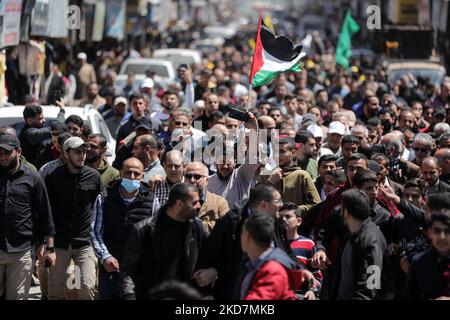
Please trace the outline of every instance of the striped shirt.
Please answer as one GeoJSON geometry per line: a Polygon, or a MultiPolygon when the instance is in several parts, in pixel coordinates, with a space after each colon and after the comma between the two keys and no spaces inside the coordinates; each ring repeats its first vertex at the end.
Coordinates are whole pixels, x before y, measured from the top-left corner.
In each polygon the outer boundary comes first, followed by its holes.
{"type": "Polygon", "coordinates": [[[292,251],[296,256],[299,262],[300,262],[305,266],[307,270],[311,271],[318,282],[322,283],[323,276],[319,268],[313,268],[311,262],[313,256],[316,252],[315,244],[314,241],[303,236],[299,236],[298,238],[293,239],[290,243],[290,247],[292,251]]]}
{"type": "MultiPolygon", "coordinates": [[[[109,252],[103,240],[103,230],[104,226],[103,221],[103,199],[101,193],[97,198],[93,207],[92,218],[90,232],[91,242],[94,249],[95,254],[102,264],[103,264],[106,259],[113,256],[109,252]]],[[[155,197],[153,201],[152,216],[156,214],[159,209],[160,205],[157,197],[155,197]]],[[[122,198],[124,202],[127,207],[133,202],[135,198],[128,199],[122,198]]]]}

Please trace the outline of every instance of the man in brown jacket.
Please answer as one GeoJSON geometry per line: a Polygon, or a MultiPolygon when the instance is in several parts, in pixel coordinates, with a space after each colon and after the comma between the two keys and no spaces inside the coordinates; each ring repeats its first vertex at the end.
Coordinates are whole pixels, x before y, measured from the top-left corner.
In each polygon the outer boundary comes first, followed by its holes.
{"type": "Polygon", "coordinates": [[[200,196],[201,208],[199,213],[199,217],[208,231],[212,230],[217,220],[228,212],[229,210],[228,202],[223,197],[207,191],[208,177],[208,169],[203,163],[195,162],[187,164],[184,175],[184,182],[197,186],[200,191],[200,196]]]}
{"type": "Polygon", "coordinates": [[[275,169],[271,175],[262,175],[257,178],[258,183],[268,183],[274,186],[279,191],[282,196],[283,202],[291,202],[297,204],[302,213],[302,216],[306,214],[313,206],[321,202],[321,200],[317,190],[311,177],[306,171],[302,170],[298,167],[293,167],[292,164],[296,151],[295,149],[296,145],[294,139],[289,137],[280,139],[279,146],[279,168],[275,169]]]}

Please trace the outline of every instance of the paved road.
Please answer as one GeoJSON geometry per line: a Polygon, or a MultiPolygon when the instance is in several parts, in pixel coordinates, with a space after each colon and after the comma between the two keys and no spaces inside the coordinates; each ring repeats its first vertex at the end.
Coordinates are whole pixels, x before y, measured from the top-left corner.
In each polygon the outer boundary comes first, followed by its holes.
{"type": "Polygon", "coordinates": [[[41,294],[39,285],[35,286],[31,286],[29,296],[29,300],[40,300],[41,296],[41,294]]]}

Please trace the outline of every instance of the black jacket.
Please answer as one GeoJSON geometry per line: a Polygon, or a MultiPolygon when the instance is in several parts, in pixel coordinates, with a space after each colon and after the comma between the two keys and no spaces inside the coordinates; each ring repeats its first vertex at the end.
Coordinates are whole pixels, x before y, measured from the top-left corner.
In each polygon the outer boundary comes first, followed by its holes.
{"type": "Polygon", "coordinates": [[[415,256],[412,260],[408,273],[408,277],[406,289],[406,298],[416,300],[422,299],[423,300],[435,299],[441,296],[445,295],[449,296],[450,292],[450,281],[444,277],[444,272],[450,272],[450,256],[445,259],[438,255],[435,249],[432,247],[427,250],[415,256]]]}
{"type": "MultiPolygon", "coordinates": [[[[238,271],[241,263],[245,257],[240,244],[240,238],[244,222],[251,213],[251,209],[247,205],[248,199],[239,202],[224,216],[219,219],[211,233],[199,262],[199,269],[214,267],[218,272],[218,276],[214,288],[214,295],[215,299],[232,299],[234,296],[235,284],[237,280],[238,271]]],[[[278,220],[275,227],[275,246],[288,253],[294,261],[297,261],[290,249],[285,228],[278,220]]]]}
{"type": "MultiPolygon", "coordinates": [[[[117,141],[116,150],[117,152],[120,146],[120,142],[133,132],[135,129],[136,123],[137,121],[132,117],[134,116],[130,116],[130,117],[127,122],[126,122],[119,127],[116,140],[117,141]]],[[[157,133],[160,129],[161,123],[157,120],[153,118],[151,118],[152,126],[153,130],[157,133]]]]}
{"type": "Polygon", "coordinates": [[[118,148],[115,159],[112,165],[115,169],[120,170],[121,170],[123,162],[129,158],[132,157],[132,152],[136,138],[133,138],[128,141],[118,148]]]}
{"type": "MultiPolygon", "coordinates": [[[[319,231],[316,243],[316,250],[324,250],[329,257],[335,251],[336,261],[325,273],[321,293],[321,297],[324,299],[334,299],[338,292],[334,292],[338,284],[340,251],[342,251],[344,242],[349,233],[348,229],[345,225],[340,214],[340,206],[336,206],[332,211],[321,230],[319,231]]],[[[377,200],[371,208],[370,218],[375,224],[380,226],[383,230],[387,226],[389,226],[389,212],[378,204],[377,200]]]]}
{"type": "MultiPolygon", "coordinates": [[[[322,181],[321,180],[319,175],[314,181],[314,184],[319,195],[321,198],[321,191],[323,187],[322,181]]],[[[326,199],[320,199],[323,201],[326,199]]]]}
{"type": "Polygon", "coordinates": [[[440,180],[439,181],[436,187],[430,190],[430,186],[429,189],[428,194],[429,194],[433,193],[450,192],[450,185],[447,184],[440,180]]]}
{"type": "Polygon", "coordinates": [[[302,223],[298,229],[299,234],[308,238],[313,239],[314,235],[313,233],[314,227],[322,209],[324,203],[323,201],[318,204],[314,205],[302,219],[302,223]]]}
{"type": "MultiPolygon", "coordinates": [[[[20,133],[19,138],[21,145],[22,150],[22,154],[28,161],[34,165],[36,165],[36,159],[39,153],[43,148],[43,142],[51,138],[51,131],[49,127],[37,128],[33,128],[25,126],[20,133]]],[[[61,110],[58,114],[56,120],[64,124],[65,118],[65,111],[61,110]]]]}
{"type": "MultiPolygon", "coordinates": [[[[129,237],[125,252],[124,259],[121,269],[121,297],[126,300],[143,299],[147,298],[149,289],[157,285],[166,279],[162,278],[161,273],[161,253],[165,248],[165,244],[161,242],[161,220],[163,215],[166,215],[167,205],[163,205],[158,212],[156,216],[141,221],[134,225],[129,237]]],[[[183,279],[176,279],[183,281],[192,281],[192,276],[194,272],[198,257],[207,236],[206,232],[200,219],[196,217],[188,222],[188,226],[186,235],[184,255],[182,259],[184,262],[184,274],[183,279]]]]}
{"type": "Polygon", "coordinates": [[[440,180],[448,185],[450,185],[450,172],[449,174],[443,175],[440,176],[440,180]]]}
{"type": "Polygon", "coordinates": [[[0,174],[0,250],[11,253],[16,252],[21,252],[31,248],[32,245],[38,244],[42,244],[45,236],[53,236],[55,232],[49,201],[46,189],[43,181],[39,174],[22,164],[16,172],[7,175],[2,172],[0,174]]]}
{"type": "Polygon", "coordinates": [[[47,176],[45,180],[51,204],[56,231],[55,240],[55,247],[64,249],[68,249],[70,244],[74,250],[75,249],[90,245],[90,226],[92,215],[92,208],[97,196],[99,195],[102,189],[102,184],[100,175],[97,170],[84,166],[79,174],[71,174],[68,169],[66,164],[57,168],[47,176]]]}
{"type": "MultiPolygon", "coordinates": [[[[348,234],[348,229],[345,225],[340,214],[340,206],[333,210],[330,216],[326,222],[323,228],[319,231],[318,238],[316,244],[317,250],[321,249],[327,252],[332,240],[337,236],[340,241],[346,238],[348,234]]],[[[388,211],[379,205],[377,201],[371,206],[370,214],[370,218],[373,223],[378,226],[384,231],[384,225],[387,225],[390,219],[388,211]]]]}
{"type": "MultiPolygon", "coordinates": [[[[347,237],[344,247],[350,244],[351,248],[350,261],[344,261],[345,257],[340,254],[340,261],[336,275],[340,278],[342,264],[351,265],[352,273],[352,277],[350,281],[353,281],[353,293],[351,299],[360,300],[369,300],[392,299],[392,269],[387,244],[385,239],[378,227],[370,219],[366,219],[357,233],[347,237]],[[378,271],[370,270],[374,267],[380,271],[379,286],[377,289],[375,277],[378,271]]],[[[341,279],[338,280],[336,287],[332,290],[337,298],[343,298],[338,296],[340,283],[341,279]]],[[[350,270],[344,270],[346,273],[350,270]]]]}
{"type": "Polygon", "coordinates": [[[50,105],[56,105],[55,97],[54,94],[56,90],[60,90],[61,92],[61,96],[64,97],[65,85],[65,84],[62,77],[57,74],[53,74],[52,81],[51,79],[50,84],[47,93],[47,104],[50,105]]]}
{"type": "Polygon", "coordinates": [[[425,226],[426,225],[425,216],[425,211],[417,207],[413,204],[410,202],[406,200],[401,198],[399,205],[398,203],[398,208],[402,213],[403,214],[421,226],[425,226]]]}

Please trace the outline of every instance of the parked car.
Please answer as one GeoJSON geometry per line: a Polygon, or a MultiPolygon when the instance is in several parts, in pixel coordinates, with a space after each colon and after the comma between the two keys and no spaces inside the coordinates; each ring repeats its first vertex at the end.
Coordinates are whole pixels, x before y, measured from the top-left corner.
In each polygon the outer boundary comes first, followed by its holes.
{"type": "Polygon", "coordinates": [[[238,30],[238,26],[236,25],[224,25],[222,26],[208,26],[203,29],[204,38],[218,38],[229,39],[233,38],[236,34],[238,30]]]}
{"type": "Polygon", "coordinates": [[[324,39],[326,38],[326,33],[325,28],[328,22],[326,21],[324,17],[318,15],[308,14],[309,15],[304,14],[306,15],[301,15],[299,19],[299,25],[297,29],[297,33],[300,37],[304,37],[308,34],[313,34],[311,33],[315,31],[319,32],[321,38],[324,39]]]}
{"type": "Polygon", "coordinates": [[[130,58],[125,60],[123,64],[115,81],[116,85],[120,88],[124,87],[126,83],[128,74],[133,73],[135,76],[135,80],[140,82],[139,85],[134,85],[139,89],[140,84],[146,77],[145,73],[149,70],[155,73],[154,79],[156,83],[160,85],[162,88],[166,89],[175,81],[176,77],[176,73],[174,68],[171,62],[165,60],[149,58],[130,58]]]}
{"type": "MultiPolygon", "coordinates": [[[[114,81],[115,84],[120,90],[121,93],[127,83],[128,75],[126,74],[121,74],[117,75],[114,81]]],[[[140,74],[138,74],[134,76],[133,86],[131,91],[129,92],[138,92],[142,83],[145,79],[147,75],[140,74]]]]}
{"type": "Polygon", "coordinates": [[[418,77],[427,78],[431,80],[436,86],[440,86],[441,83],[445,76],[446,72],[445,67],[439,62],[431,60],[394,60],[385,63],[386,70],[388,77],[388,83],[392,85],[404,75],[407,74],[411,74],[417,79],[418,77]]]}
{"type": "Polygon", "coordinates": [[[218,37],[214,38],[196,40],[192,43],[192,47],[197,50],[203,52],[207,52],[214,51],[221,47],[225,42],[225,39],[218,37]]]}
{"type": "Polygon", "coordinates": [[[177,68],[182,64],[186,64],[188,65],[201,63],[201,55],[199,51],[196,50],[186,49],[170,48],[168,49],[158,49],[154,51],[153,57],[157,59],[165,60],[170,61],[175,68],[177,68]]]}
{"type": "MultiPolygon", "coordinates": [[[[84,108],[74,107],[65,107],[66,111],[65,114],[66,118],[72,115],[77,115],[81,117],[85,123],[89,125],[93,133],[100,133],[104,135],[107,140],[108,151],[107,154],[107,160],[111,165],[115,158],[116,141],[112,136],[101,114],[94,108],[88,105],[84,108]]],[[[24,106],[0,106],[0,127],[4,127],[8,126],[14,128],[18,136],[25,125],[23,115],[24,106]]],[[[51,121],[56,119],[59,112],[59,108],[54,106],[42,106],[43,111],[46,123],[50,123],[51,121]]]]}
{"type": "Polygon", "coordinates": [[[143,74],[149,70],[155,73],[158,77],[172,81],[176,79],[176,74],[173,66],[171,62],[159,59],[145,58],[130,58],[125,60],[120,69],[119,75],[132,73],[136,75],[143,74]]]}

